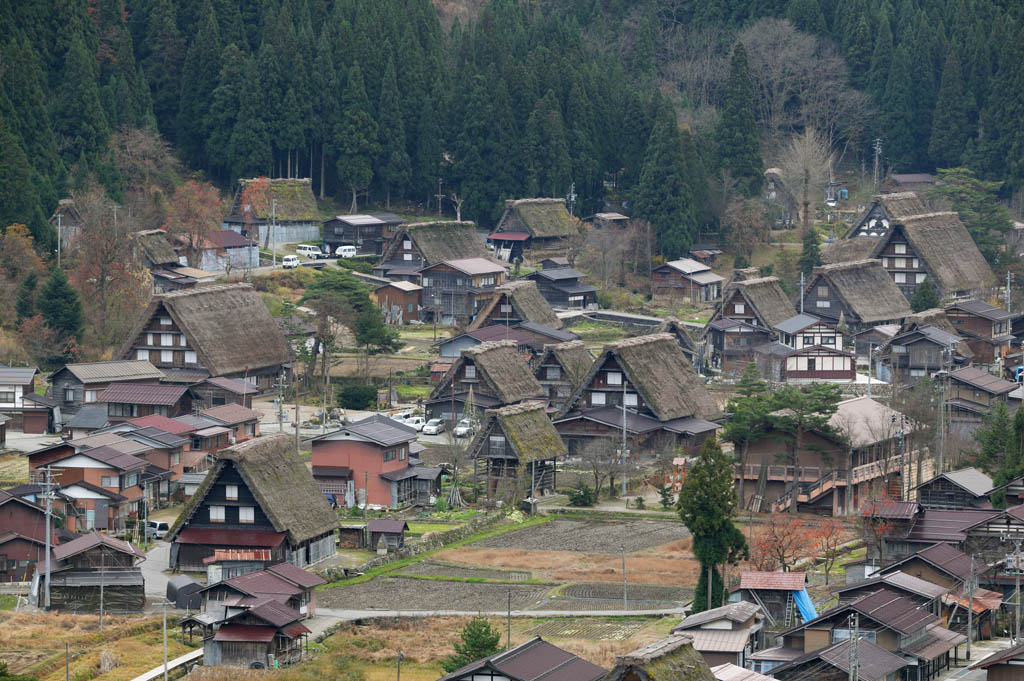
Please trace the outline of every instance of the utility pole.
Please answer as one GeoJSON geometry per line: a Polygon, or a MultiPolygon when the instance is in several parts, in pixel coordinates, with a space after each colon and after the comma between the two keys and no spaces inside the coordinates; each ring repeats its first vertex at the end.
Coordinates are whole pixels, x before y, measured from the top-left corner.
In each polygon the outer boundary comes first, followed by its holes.
{"type": "Polygon", "coordinates": [[[849,616],[850,633],[849,660],[849,681],[858,681],[859,668],[859,613],[855,613],[849,616]]]}
{"type": "Polygon", "coordinates": [[[800,313],[803,314],[804,312],[804,306],[805,284],[805,275],[803,271],[801,271],[800,276],[800,313]]]}
{"type": "Polygon", "coordinates": [[[621,473],[622,477],[621,486],[621,495],[625,501],[627,490],[627,484],[626,480],[627,474],[627,466],[626,462],[628,451],[627,453],[626,412],[626,384],[625,371],[620,367],[622,386],[622,434],[621,457],[621,473]]]}
{"type": "Polygon", "coordinates": [[[871,381],[873,369],[873,352],[874,344],[869,342],[869,355],[868,374],[866,396],[870,399],[872,394],[871,391],[871,381]]]}
{"type": "Polygon", "coordinates": [[[881,138],[876,138],[873,145],[874,153],[874,166],[873,181],[875,189],[879,187],[880,158],[882,151],[882,142],[881,138]]]}
{"type": "Polygon", "coordinates": [[[512,594],[510,586],[508,589],[507,614],[507,639],[506,650],[511,650],[511,602],[512,594]]]}
{"type": "Polygon", "coordinates": [[[401,665],[404,657],[403,652],[399,649],[396,660],[397,664],[397,673],[396,677],[397,681],[400,681],[401,677],[401,665]]]}
{"type": "Polygon", "coordinates": [[[300,413],[299,398],[297,374],[297,370],[293,368],[293,384],[295,388],[295,415],[294,422],[295,438],[296,454],[300,456],[300,413]]]}
{"type": "Polygon", "coordinates": [[[61,266],[62,236],[62,214],[58,208],[57,218],[58,226],[58,247],[57,251],[58,259],[58,270],[61,266]]]}
{"type": "Polygon", "coordinates": [[[574,210],[575,204],[577,197],[575,190],[575,182],[572,182],[567,197],[567,205],[570,216],[574,216],[574,210]]]}
{"type": "Polygon", "coordinates": [[[973,554],[971,554],[970,569],[969,578],[967,586],[968,596],[968,606],[967,610],[968,620],[967,627],[966,658],[969,662],[971,658],[971,645],[973,637],[973,608],[974,576],[974,569],[975,563],[973,554]]]}
{"type": "Polygon", "coordinates": [[[1020,575],[1021,573],[1021,538],[1016,535],[1011,536],[1007,533],[1002,533],[1002,543],[1011,542],[1015,545],[1014,563],[1015,581],[1015,640],[1018,644],[1020,640],[1021,625],[1020,621],[1021,609],[1020,575]]]}
{"type": "Polygon", "coordinates": [[[1006,274],[1006,290],[1005,288],[1006,306],[1007,312],[1011,312],[1011,290],[1012,272],[1008,270],[1006,274]]]}
{"type": "Polygon", "coordinates": [[[284,432],[283,425],[283,417],[284,413],[283,406],[283,392],[285,385],[285,373],[283,369],[277,381],[277,391],[278,395],[277,402],[277,416],[279,428],[279,432],[284,432]]]}
{"type": "Polygon", "coordinates": [[[272,204],[271,206],[272,210],[271,223],[267,227],[270,232],[272,251],[272,263],[273,267],[276,267],[276,239],[277,235],[276,230],[276,199],[272,199],[272,204]]]}
{"type": "Polygon", "coordinates": [[[49,610],[51,604],[50,593],[51,572],[52,514],[52,491],[53,487],[52,474],[52,467],[46,466],[43,470],[45,476],[43,484],[46,502],[45,511],[45,581],[44,604],[45,609],[49,610]]]}
{"type": "Polygon", "coordinates": [[[626,557],[624,544],[620,544],[621,557],[622,563],[622,573],[623,595],[623,612],[628,611],[627,585],[626,566],[626,557]]]}
{"type": "Polygon", "coordinates": [[[166,601],[162,603],[162,617],[163,639],[163,677],[164,681],[168,681],[168,658],[167,635],[167,624],[166,609],[167,603],[166,601]]]}
{"type": "Polygon", "coordinates": [[[105,580],[105,553],[104,546],[101,542],[100,547],[101,566],[100,569],[100,586],[99,629],[102,634],[103,630],[104,594],[105,580]]]}
{"type": "Polygon", "coordinates": [[[442,178],[438,177],[438,193],[434,196],[437,198],[438,206],[438,217],[442,217],[442,204],[444,196],[442,189],[442,178]]]}

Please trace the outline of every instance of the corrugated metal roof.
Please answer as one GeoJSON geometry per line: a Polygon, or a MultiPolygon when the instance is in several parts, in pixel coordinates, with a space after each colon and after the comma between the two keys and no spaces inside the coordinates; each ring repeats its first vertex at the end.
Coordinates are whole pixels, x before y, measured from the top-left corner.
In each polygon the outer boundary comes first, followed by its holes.
{"type": "Polygon", "coordinates": [[[885,499],[868,505],[862,509],[861,515],[868,517],[872,517],[896,520],[908,520],[914,517],[919,509],[918,503],[913,501],[897,501],[885,499]]]}
{"type": "Polygon", "coordinates": [[[727,663],[709,668],[717,681],[777,681],[772,677],[761,674],[730,663],[727,663]]]}
{"type": "Polygon", "coordinates": [[[822,321],[817,317],[805,313],[801,313],[779,323],[774,328],[785,333],[794,334],[822,321]]]}
{"type": "Polygon", "coordinates": [[[160,379],[165,375],[150,362],[143,360],[122,360],[113,361],[73,364],[69,364],[57,371],[68,370],[83,383],[108,382],[130,380],[160,379]]]}
{"type": "Polygon", "coordinates": [[[765,572],[752,571],[742,573],[739,589],[762,590],[783,590],[787,591],[802,590],[806,583],[806,574],[801,572],[765,572]]]}
{"type": "Polygon", "coordinates": [[[605,675],[606,670],[536,637],[509,650],[478,660],[443,677],[438,681],[452,681],[466,676],[478,670],[490,668],[514,681],[536,681],[542,678],[546,681],[595,681],[605,675]]]}
{"type": "Polygon", "coordinates": [[[276,627],[270,626],[248,625],[229,623],[221,626],[215,634],[213,640],[217,642],[258,642],[267,643],[272,641],[277,632],[276,627]]]}
{"type": "Polygon", "coordinates": [[[950,378],[996,395],[1007,393],[1016,388],[1018,384],[1008,381],[976,367],[968,366],[949,373],[950,378]]]}
{"type": "Polygon", "coordinates": [[[732,630],[700,629],[689,629],[685,633],[693,639],[693,648],[700,652],[742,652],[749,640],[750,632],[748,628],[732,630]]]}
{"type": "Polygon", "coordinates": [[[973,510],[954,511],[930,509],[919,515],[907,537],[910,541],[949,542],[959,543],[966,538],[966,529],[974,525],[999,515],[999,511],[973,510]]]}
{"type": "Polygon", "coordinates": [[[366,419],[350,424],[339,430],[313,439],[318,440],[330,440],[340,434],[343,438],[349,434],[368,439],[376,443],[386,447],[415,440],[417,436],[415,431],[399,424],[392,419],[385,418],[381,419],[371,417],[366,419]]]}
{"type": "Polygon", "coordinates": [[[200,411],[201,415],[227,425],[233,425],[253,420],[258,421],[260,417],[260,412],[235,403],[230,403],[209,408],[200,411]]]}
{"type": "Polygon", "coordinates": [[[110,446],[102,446],[96,448],[88,449],[63,457],[52,462],[54,466],[63,461],[76,456],[86,456],[110,467],[124,471],[130,471],[143,468],[148,464],[145,460],[130,454],[126,454],[110,446]]]}
{"type": "Polygon", "coordinates": [[[579,339],[578,335],[568,331],[553,328],[539,323],[529,321],[519,323],[519,327],[525,330],[543,335],[555,339],[560,342],[566,342],[579,339]]]}
{"type": "Polygon", "coordinates": [[[64,424],[65,427],[72,429],[94,430],[105,427],[107,423],[108,411],[106,407],[83,407],[64,424]]]}
{"type": "Polygon", "coordinates": [[[316,575],[290,563],[286,562],[273,565],[267,568],[268,571],[301,587],[306,588],[312,588],[327,583],[323,579],[316,575]]]}
{"type": "Polygon", "coordinates": [[[296,595],[301,593],[304,589],[266,570],[261,570],[225,580],[225,583],[249,595],[264,594],[275,594],[296,595]]]}
{"type": "MultiPolygon", "coordinates": [[[[437,265],[447,265],[464,273],[470,275],[475,275],[505,272],[506,268],[492,261],[485,258],[466,258],[464,259],[445,260],[437,265]]],[[[436,265],[422,269],[427,270],[436,265]]]]}
{"type": "Polygon", "coordinates": [[[711,269],[708,265],[689,258],[684,258],[665,263],[665,265],[684,274],[693,274],[699,272],[705,272],[711,269]]]}
{"type": "Polygon", "coordinates": [[[961,487],[975,496],[979,497],[987,495],[993,489],[993,480],[987,475],[973,467],[969,467],[960,470],[948,472],[942,474],[946,479],[961,487]]]}
{"type": "MultiPolygon", "coordinates": [[[[153,414],[147,416],[131,419],[126,422],[138,426],[142,428],[152,427],[169,434],[179,435],[191,432],[194,429],[178,420],[157,414],[153,414]]],[[[107,411],[104,408],[104,419],[107,411]]]]}
{"type": "Polygon", "coordinates": [[[238,380],[225,377],[207,378],[205,382],[233,393],[245,395],[248,394],[255,394],[259,392],[257,388],[243,381],[238,380]]]}
{"type": "Polygon", "coordinates": [[[986,319],[994,321],[1001,321],[1011,319],[1013,314],[1002,309],[978,300],[969,300],[953,304],[950,308],[958,308],[986,319]]]}
{"type": "MultiPolygon", "coordinates": [[[[862,638],[858,643],[858,670],[859,678],[869,681],[884,681],[890,675],[908,665],[902,658],[862,638]]],[[[850,655],[849,646],[851,642],[847,640],[812,654],[817,656],[848,674],[850,655]]]]}
{"type": "Polygon", "coordinates": [[[162,445],[167,448],[174,448],[183,446],[188,440],[176,434],[168,432],[156,427],[148,426],[134,431],[129,431],[124,434],[127,439],[145,438],[162,445]]]}
{"type": "Polygon", "coordinates": [[[899,571],[885,575],[880,578],[883,583],[895,587],[901,588],[912,593],[931,598],[935,598],[949,592],[946,588],[920,578],[899,571]]]}
{"type": "Polygon", "coordinates": [[[58,546],[53,550],[54,557],[59,561],[102,545],[113,550],[145,559],[145,555],[141,550],[129,543],[99,532],[93,531],[69,542],[58,546]]]}
{"type": "MultiPolygon", "coordinates": [[[[949,544],[945,543],[936,543],[893,564],[886,568],[887,572],[911,560],[921,559],[937,567],[953,577],[963,580],[969,578],[972,558],[949,544]]],[[[987,567],[984,563],[975,560],[975,574],[983,574],[987,567]]],[[[963,514],[968,512],[958,512],[963,514]]]]}
{"type": "Polygon", "coordinates": [[[734,622],[743,623],[760,613],[761,609],[757,604],[743,601],[739,601],[688,616],[679,624],[674,627],[672,631],[688,630],[707,623],[725,619],[734,622]]]}
{"type": "Polygon", "coordinates": [[[36,367],[16,367],[0,366],[0,385],[27,385],[32,382],[38,370],[36,367]]]}
{"type": "Polygon", "coordinates": [[[98,401],[109,403],[121,403],[163,406],[172,406],[178,402],[189,388],[184,385],[156,384],[113,383],[98,396],[98,401]]]}
{"type": "Polygon", "coordinates": [[[1024,641],[1015,646],[1012,646],[994,653],[971,666],[971,669],[986,669],[993,665],[1012,660],[1020,660],[1024,659],[1024,641]]]}
{"type": "Polygon", "coordinates": [[[277,627],[283,627],[302,618],[301,613],[273,599],[264,599],[263,601],[249,609],[248,613],[277,627]]]}
{"type": "Polygon", "coordinates": [[[903,653],[912,655],[924,661],[932,660],[967,640],[967,636],[952,631],[943,627],[939,624],[935,624],[928,627],[925,639],[910,647],[902,649],[903,653]]]}
{"type": "Polygon", "coordinates": [[[935,621],[937,617],[929,612],[920,608],[912,601],[887,590],[882,590],[862,597],[847,606],[877,621],[885,626],[905,634],[909,634],[917,631],[935,621]]]}
{"type": "Polygon", "coordinates": [[[368,523],[370,533],[401,533],[408,530],[407,523],[403,520],[375,519],[371,519],[368,523]]]}

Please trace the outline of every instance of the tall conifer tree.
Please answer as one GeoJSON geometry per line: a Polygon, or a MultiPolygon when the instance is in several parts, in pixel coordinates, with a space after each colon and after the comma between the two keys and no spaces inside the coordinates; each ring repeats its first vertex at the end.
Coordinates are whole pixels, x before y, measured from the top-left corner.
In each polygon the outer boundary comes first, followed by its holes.
{"type": "Polygon", "coordinates": [[[396,189],[400,192],[409,182],[411,175],[411,163],[407,150],[403,116],[394,60],[389,58],[381,89],[378,118],[381,148],[378,166],[378,175],[385,188],[386,204],[389,210],[392,191],[396,189]]]}
{"type": "Polygon", "coordinates": [[[342,112],[336,136],[339,147],[339,156],[337,162],[338,180],[351,191],[351,212],[356,212],[358,204],[358,193],[369,185],[373,177],[372,159],[379,149],[377,124],[371,113],[359,65],[355,62],[349,70],[346,88],[342,97],[342,112]]]}
{"type": "Polygon", "coordinates": [[[933,117],[932,130],[928,150],[931,160],[937,167],[952,168],[960,164],[970,134],[967,113],[967,103],[964,95],[959,56],[955,48],[951,45],[947,55],[936,107],[933,117]]]}
{"type": "Polygon", "coordinates": [[[753,93],[748,71],[746,51],[742,43],[737,43],[734,49],[719,123],[715,134],[720,166],[730,171],[740,191],[747,196],[753,196],[759,191],[763,180],[763,170],[758,133],[753,110],[753,93]]]}
{"type": "Polygon", "coordinates": [[[211,0],[205,0],[196,34],[189,49],[183,65],[181,94],[177,118],[178,140],[187,159],[198,166],[207,166],[204,144],[209,132],[206,126],[205,112],[209,109],[213,92],[217,88],[220,71],[220,59],[222,50],[217,19],[211,0]]]}

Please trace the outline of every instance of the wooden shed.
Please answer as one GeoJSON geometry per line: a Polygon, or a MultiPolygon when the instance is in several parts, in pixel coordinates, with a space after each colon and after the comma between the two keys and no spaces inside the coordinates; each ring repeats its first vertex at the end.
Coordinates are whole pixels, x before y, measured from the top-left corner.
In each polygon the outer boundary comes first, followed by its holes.
{"type": "Polygon", "coordinates": [[[404,545],[404,533],[409,529],[407,523],[403,520],[375,519],[371,519],[368,524],[370,539],[370,548],[373,549],[377,548],[382,537],[387,545],[388,550],[401,549],[404,545]]]}

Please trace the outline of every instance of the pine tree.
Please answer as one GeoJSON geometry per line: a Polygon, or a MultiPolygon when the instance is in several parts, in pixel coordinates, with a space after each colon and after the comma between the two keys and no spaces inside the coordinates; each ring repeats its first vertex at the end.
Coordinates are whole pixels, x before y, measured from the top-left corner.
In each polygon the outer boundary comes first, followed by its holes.
{"type": "Polygon", "coordinates": [[[720,119],[715,135],[720,167],[729,170],[736,181],[738,190],[750,198],[759,192],[763,179],[763,170],[757,126],[754,119],[752,86],[749,78],[746,52],[741,42],[737,43],[734,49],[720,119]]]}
{"type": "Polygon", "coordinates": [[[142,65],[152,92],[152,100],[153,112],[164,135],[172,139],[176,139],[176,121],[179,109],[182,68],[185,57],[185,44],[178,30],[175,0],[155,0],[148,14],[145,43],[148,50],[148,57],[144,60],[142,65]]]}
{"type": "Polygon", "coordinates": [[[917,285],[914,294],[910,301],[911,310],[916,313],[922,311],[939,307],[941,301],[938,293],[933,283],[930,279],[925,279],[925,281],[917,285]]]}
{"type": "Polygon", "coordinates": [[[696,237],[698,219],[695,199],[688,175],[689,168],[674,112],[670,105],[664,105],[659,115],[647,147],[647,160],[637,188],[634,216],[648,220],[654,227],[658,236],[659,249],[666,259],[675,259],[689,249],[696,237]]]}
{"type": "Polygon", "coordinates": [[[805,233],[802,239],[802,252],[798,262],[800,272],[809,277],[814,268],[822,264],[820,249],[820,236],[816,228],[811,226],[805,233]]]}
{"type": "Polygon", "coordinates": [[[893,62],[889,72],[889,79],[882,99],[884,127],[887,141],[887,155],[892,161],[894,167],[900,170],[908,170],[917,167],[917,158],[919,154],[921,137],[917,136],[917,122],[918,108],[914,98],[914,87],[912,80],[916,77],[911,66],[911,60],[907,48],[901,44],[896,48],[893,62]]]}
{"type": "Polygon", "coordinates": [[[955,48],[951,46],[948,52],[944,68],[936,107],[933,117],[932,131],[928,149],[930,158],[937,167],[949,168],[959,166],[970,133],[967,112],[967,102],[964,95],[959,56],[955,48]]]}
{"type": "Polygon", "coordinates": [[[37,302],[37,306],[48,326],[58,334],[62,343],[69,340],[80,341],[84,330],[84,320],[82,306],[77,292],[68,280],[64,270],[60,268],[54,268],[45,284],[37,302]]]}
{"type": "Polygon", "coordinates": [[[378,118],[381,151],[378,166],[378,175],[385,188],[386,205],[389,210],[392,188],[402,189],[407,186],[411,178],[411,163],[406,146],[406,138],[394,60],[389,59],[381,89],[378,118]]]}
{"type": "Polygon", "coordinates": [[[748,555],[749,551],[743,533],[735,527],[736,499],[733,489],[734,470],[732,461],[722,451],[714,435],[704,441],[696,461],[689,469],[680,491],[678,505],[680,518],[693,536],[693,551],[701,566],[699,579],[693,602],[694,614],[724,604],[725,588],[717,566],[734,563],[748,555]],[[709,570],[713,576],[710,585],[708,581],[709,570]],[[712,595],[708,599],[709,588],[712,595]]]}
{"type": "Polygon", "coordinates": [[[818,0],[789,0],[786,6],[785,18],[789,20],[797,30],[816,35],[822,36],[827,34],[827,26],[824,15],[818,0]]]}
{"type": "Polygon", "coordinates": [[[861,14],[845,52],[845,59],[850,71],[851,83],[858,88],[865,88],[870,70],[873,46],[871,29],[866,16],[861,14]]]}
{"type": "Polygon", "coordinates": [[[270,175],[273,163],[273,152],[270,140],[270,132],[263,118],[265,106],[263,95],[262,82],[255,58],[249,57],[245,62],[241,84],[238,94],[239,102],[238,112],[228,145],[233,177],[242,177],[256,175],[270,175]]]}
{"type": "Polygon", "coordinates": [[[54,99],[52,124],[55,132],[66,141],[62,151],[65,161],[75,161],[83,152],[91,158],[102,150],[105,145],[110,132],[100,98],[96,82],[97,76],[94,58],[89,53],[81,36],[74,36],[66,56],[61,74],[61,86],[54,99]]]}
{"type": "Polygon", "coordinates": [[[370,185],[373,175],[371,162],[373,155],[379,151],[377,123],[370,112],[370,108],[359,65],[355,62],[349,71],[347,84],[342,97],[342,112],[336,136],[339,147],[339,157],[337,161],[338,180],[351,191],[351,212],[356,212],[358,192],[370,185]]]}
{"type": "Polygon", "coordinates": [[[487,620],[481,616],[476,616],[465,625],[460,634],[460,640],[454,643],[455,654],[441,660],[441,664],[444,670],[449,673],[479,659],[491,656],[498,652],[501,638],[501,633],[493,628],[487,620]]]}
{"type": "Polygon", "coordinates": [[[9,128],[5,119],[0,116],[0,231],[4,230],[8,225],[16,223],[27,224],[38,207],[31,181],[30,164],[20,142],[9,128]]]}
{"type": "Polygon", "coordinates": [[[444,149],[443,142],[441,138],[442,132],[440,118],[436,108],[436,101],[434,96],[428,94],[421,108],[419,122],[415,139],[415,150],[413,167],[414,171],[414,177],[413,184],[416,191],[425,193],[425,196],[430,197],[436,192],[437,181],[441,176],[441,162],[444,149]]]}
{"type": "Polygon", "coordinates": [[[313,143],[318,144],[320,149],[319,184],[319,197],[324,200],[327,181],[327,165],[326,158],[328,143],[333,131],[338,125],[340,103],[339,96],[339,88],[335,66],[330,49],[330,36],[328,31],[322,31],[317,46],[312,76],[313,97],[315,101],[311,132],[313,143]]]}
{"type": "Polygon", "coordinates": [[[982,425],[975,430],[974,437],[979,446],[979,451],[975,460],[976,465],[987,474],[995,476],[1000,471],[1007,467],[1007,460],[1015,451],[1015,441],[1014,418],[1007,409],[1005,402],[999,401],[982,420],[982,425]]]}
{"type": "Polygon", "coordinates": [[[893,57],[893,37],[887,13],[883,10],[880,14],[877,27],[875,33],[874,44],[867,81],[867,89],[877,101],[882,101],[889,76],[889,72],[893,57]]]}
{"type": "Polygon", "coordinates": [[[209,108],[205,116],[204,127],[208,135],[205,141],[205,156],[218,177],[230,181],[230,170],[234,164],[230,146],[232,134],[236,125],[241,104],[241,90],[245,73],[246,59],[240,49],[234,44],[230,44],[223,50],[220,60],[221,66],[216,87],[211,94],[209,108]]]}
{"type": "Polygon", "coordinates": [[[38,281],[38,277],[35,271],[30,270],[23,279],[19,289],[15,307],[18,323],[36,314],[35,297],[36,289],[38,281]]]}
{"type": "Polygon", "coordinates": [[[214,90],[218,87],[222,46],[220,40],[217,18],[210,0],[206,0],[203,7],[198,29],[186,56],[183,68],[181,94],[177,118],[178,140],[186,157],[194,164],[205,167],[208,163],[204,143],[209,134],[205,113],[209,110],[214,90]]]}
{"type": "MultiPolygon", "coordinates": [[[[292,151],[300,150],[305,146],[304,123],[301,108],[295,90],[289,86],[283,99],[282,110],[280,121],[281,127],[278,139],[281,149],[285,151],[290,160],[292,151]]],[[[289,167],[288,174],[292,175],[296,169],[289,167]]],[[[297,152],[295,165],[297,166],[297,152]]]]}
{"type": "Polygon", "coordinates": [[[539,195],[552,197],[564,195],[568,190],[571,179],[571,161],[566,140],[566,131],[558,102],[553,90],[548,90],[544,97],[539,101],[528,119],[525,133],[529,174],[526,194],[533,196],[539,195]]]}
{"type": "Polygon", "coordinates": [[[1020,95],[1020,88],[1024,87],[1024,41],[1013,39],[1003,46],[997,73],[991,82],[991,87],[982,116],[983,138],[980,142],[981,150],[989,171],[996,177],[1006,177],[1011,187],[1015,189],[1024,186],[1024,99],[1020,95]]]}

